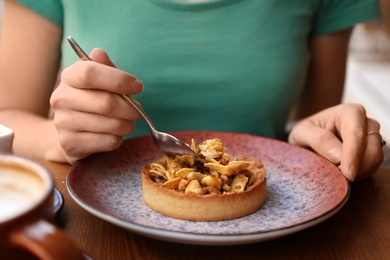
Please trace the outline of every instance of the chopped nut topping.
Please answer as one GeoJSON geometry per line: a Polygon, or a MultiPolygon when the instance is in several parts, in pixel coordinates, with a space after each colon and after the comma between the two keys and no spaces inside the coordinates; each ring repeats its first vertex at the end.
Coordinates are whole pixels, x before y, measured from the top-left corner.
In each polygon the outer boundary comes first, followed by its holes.
{"type": "Polygon", "coordinates": [[[167,157],[165,163],[152,163],[149,168],[149,177],[154,181],[158,183],[163,183],[164,187],[186,193],[202,194],[219,194],[237,192],[242,192],[248,189],[255,182],[256,178],[254,173],[256,169],[263,167],[262,163],[258,161],[248,160],[239,160],[226,153],[227,149],[220,139],[216,138],[207,140],[199,144],[193,139],[190,146],[193,151],[198,154],[203,163],[196,162],[193,157],[189,155],[179,156],[173,159],[167,157]]]}

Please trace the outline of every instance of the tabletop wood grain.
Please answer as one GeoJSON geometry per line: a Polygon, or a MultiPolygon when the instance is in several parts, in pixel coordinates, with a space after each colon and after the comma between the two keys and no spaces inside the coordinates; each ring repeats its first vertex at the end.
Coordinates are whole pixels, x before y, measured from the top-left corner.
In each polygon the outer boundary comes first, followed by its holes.
{"type": "Polygon", "coordinates": [[[156,240],[132,233],[96,217],[82,209],[70,196],[66,187],[66,176],[71,166],[64,164],[59,164],[45,161],[40,163],[47,167],[51,172],[55,181],[55,185],[63,194],[65,201],[64,207],[57,218],[57,224],[64,230],[67,235],[81,250],[94,259],[250,259],[390,259],[390,168],[382,168],[371,178],[365,181],[352,184],[351,195],[345,206],[336,214],[329,219],[313,227],[288,236],[265,242],[235,246],[200,246],[180,244],[156,240]]]}

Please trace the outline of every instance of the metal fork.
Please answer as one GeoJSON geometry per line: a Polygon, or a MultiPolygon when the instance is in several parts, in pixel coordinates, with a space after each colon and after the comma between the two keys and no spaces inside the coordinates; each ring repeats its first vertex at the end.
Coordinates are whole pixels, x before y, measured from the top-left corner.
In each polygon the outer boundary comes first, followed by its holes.
{"type": "MultiPolygon", "coordinates": [[[[198,159],[198,155],[183,142],[177,138],[167,133],[157,131],[152,121],[143,109],[129,96],[123,94],[119,94],[121,98],[134,108],[143,118],[147,123],[151,133],[153,139],[155,143],[161,152],[165,153],[168,157],[174,158],[178,155],[191,155],[198,159]]],[[[92,61],[92,60],[71,36],[67,37],[70,44],[78,56],[83,60],[88,61],[92,61]]]]}

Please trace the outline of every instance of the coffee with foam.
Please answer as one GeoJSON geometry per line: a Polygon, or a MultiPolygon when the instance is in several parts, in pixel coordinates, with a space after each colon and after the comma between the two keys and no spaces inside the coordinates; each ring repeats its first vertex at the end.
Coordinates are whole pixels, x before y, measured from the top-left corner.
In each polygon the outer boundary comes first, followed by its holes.
{"type": "Polygon", "coordinates": [[[13,218],[35,206],[47,193],[47,182],[45,185],[45,178],[37,173],[34,169],[27,167],[22,167],[17,164],[7,163],[9,164],[3,164],[0,169],[0,222],[3,222],[13,218]]]}
{"type": "Polygon", "coordinates": [[[81,251],[77,248],[61,229],[52,223],[54,215],[53,208],[53,193],[54,183],[50,172],[43,166],[29,159],[9,154],[4,154],[0,153],[0,259],[27,259],[25,254],[33,255],[38,259],[75,259],[86,260],[81,251]]]}

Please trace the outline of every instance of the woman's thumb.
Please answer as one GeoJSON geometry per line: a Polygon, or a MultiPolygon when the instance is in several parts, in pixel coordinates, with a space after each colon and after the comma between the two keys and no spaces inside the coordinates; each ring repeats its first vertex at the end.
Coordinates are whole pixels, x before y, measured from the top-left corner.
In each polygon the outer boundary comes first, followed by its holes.
{"type": "Polygon", "coordinates": [[[90,54],[90,58],[94,61],[103,64],[113,67],[116,67],[112,61],[110,59],[108,55],[105,50],[104,50],[100,48],[96,48],[92,50],[90,54]]]}

